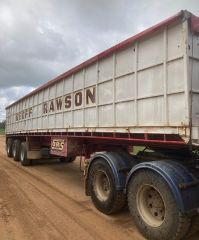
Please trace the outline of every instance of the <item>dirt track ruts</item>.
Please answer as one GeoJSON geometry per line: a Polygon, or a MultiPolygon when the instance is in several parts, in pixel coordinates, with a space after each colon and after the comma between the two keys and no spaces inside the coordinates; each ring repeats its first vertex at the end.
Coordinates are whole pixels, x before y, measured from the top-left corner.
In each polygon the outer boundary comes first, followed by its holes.
{"type": "MultiPolygon", "coordinates": [[[[48,240],[80,239],[82,240],[99,239],[114,240],[118,239],[125,240],[140,240],[144,239],[137,230],[130,215],[127,210],[113,216],[106,216],[97,211],[92,204],[89,197],[85,196],[84,191],[84,178],[82,174],[79,170],[78,160],[70,164],[63,164],[55,160],[49,161],[42,160],[34,162],[33,166],[27,167],[22,167],[19,163],[14,161],[6,156],[5,149],[5,137],[0,137],[0,240],[33,240],[37,239],[48,240]]],[[[197,234],[189,240],[199,240],[199,234],[197,234]]]]}

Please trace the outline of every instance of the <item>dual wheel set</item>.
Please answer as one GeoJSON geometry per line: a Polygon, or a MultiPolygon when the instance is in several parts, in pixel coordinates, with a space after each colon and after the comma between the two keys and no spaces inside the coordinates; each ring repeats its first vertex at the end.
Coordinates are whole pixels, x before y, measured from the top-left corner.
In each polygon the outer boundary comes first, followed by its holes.
{"type": "Polygon", "coordinates": [[[16,161],[20,161],[23,166],[27,166],[30,165],[30,159],[27,158],[27,143],[25,141],[21,141],[18,139],[12,140],[14,139],[9,138],[7,141],[6,148],[8,158],[9,157],[14,157],[12,158],[16,161]]]}
{"type": "Polygon", "coordinates": [[[168,185],[161,176],[148,169],[138,171],[130,180],[125,193],[122,191],[117,191],[113,172],[108,163],[101,159],[97,159],[92,165],[88,177],[88,181],[90,185],[90,193],[92,201],[98,210],[106,214],[110,214],[115,213],[124,208],[127,204],[134,221],[140,231],[147,239],[156,240],[187,239],[188,235],[191,235],[193,231],[199,231],[198,223],[196,227],[195,221],[199,222],[198,217],[192,219],[184,214],[181,213],[174,197],[168,185]]]}

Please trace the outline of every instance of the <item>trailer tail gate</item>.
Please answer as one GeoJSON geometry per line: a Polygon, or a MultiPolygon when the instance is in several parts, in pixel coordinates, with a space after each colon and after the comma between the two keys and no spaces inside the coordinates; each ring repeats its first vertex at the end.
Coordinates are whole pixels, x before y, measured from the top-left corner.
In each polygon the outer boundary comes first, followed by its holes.
{"type": "Polygon", "coordinates": [[[192,123],[191,121],[192,127],[192,141],[193,143],[198,145],[199,143],[199,104],[198,106],[199,98],[199,18],[194,16],[192,16],[191,22],[193,27],[189,29],[189,42],[188,47],[189,51],[188,55],[189,59],[188,70],[189,68],[191,86],[188,87],[191,88],[191,99],[190,101],[191,109],[192,123]]]}

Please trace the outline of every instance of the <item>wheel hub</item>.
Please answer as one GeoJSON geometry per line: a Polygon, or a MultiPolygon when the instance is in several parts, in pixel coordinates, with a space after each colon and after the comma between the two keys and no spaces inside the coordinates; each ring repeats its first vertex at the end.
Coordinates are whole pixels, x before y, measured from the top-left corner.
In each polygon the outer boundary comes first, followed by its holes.
{"type": "Polygon", "coordinates": [[[138,210],[141,216],[145,222],[149,225],[153,227],[157,227],[161,225],[164,221],[165,217],[165,205],[163,199],[161,195],[157,189],[150,185],[143,185],[145,186],[141,186],[137,194],[137,199],[136,197],[138,210]]]}
{"type": "Polygon", "coordinates": [[[106,201],[108,199],[110,192],[110,182],[108,177],[105,171],[101,170],[99,170],[96,174],[94,178],[93,184],[94,190],[96,194],[97,197],[102,201],[106,201]]]}
{"type": "Polygon", "coordinates": [[[21,158],[20,159],[22,162],[24,159],[24,152],[22,150],[20,153],[21,158]]]}
{"type": "Polygon", "coordinates": [[[16,155],[16,148],[17,147],[13,146],[13,157],[17,156],[16,155]]]}

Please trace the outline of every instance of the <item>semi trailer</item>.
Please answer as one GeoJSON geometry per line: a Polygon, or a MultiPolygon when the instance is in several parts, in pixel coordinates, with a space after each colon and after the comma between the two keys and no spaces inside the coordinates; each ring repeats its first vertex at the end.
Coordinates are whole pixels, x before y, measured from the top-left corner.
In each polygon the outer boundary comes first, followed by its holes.
{"type": "Polygon", "coordinates": [[[71,162],[79,155],[84,162],[85,186],[85,193],[91,197],[93,203],[98,210],[105,214],[112,214],[122,209],[128,204],[130,212],[138,228],[147,239],[160,240],[183,239],[199,229],[198,225],[199,219],[199,18],[187,11],[183,10],[177,14],[95,56],[39,87],[6,108],[6,143],[7,155],[16,161],[20,161],[23,166],[29,166],[34,159],[57,158],[64,162],[71,162]]]}

